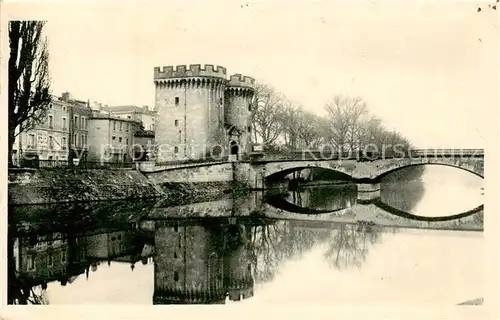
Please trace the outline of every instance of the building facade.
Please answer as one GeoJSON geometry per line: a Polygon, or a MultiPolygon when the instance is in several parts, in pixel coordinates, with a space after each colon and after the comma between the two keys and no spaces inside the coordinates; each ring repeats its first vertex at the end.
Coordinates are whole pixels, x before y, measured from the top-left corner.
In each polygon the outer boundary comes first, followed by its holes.
{"type": "Polygon", "coordinates": [[[53,96],[46,114],[40,123],[32,129],[21,133],[17,136],[13,147],[14,159],[14,163],[19,163],[20,159],[32,156],[36,156],[41,160],[68,161],[76,158],[81,160],[85,159],[86,152],[88,144],[88,120],[92,114],[87,102],[72,99],[70,93],[66,92],[60,97],[53,96]]]}
{"type": "Polygon", "coordinates": [[[46,160],[67,160],[69,152],[70,111],[72,107],[69,103],[63,101],[56,97],[52,97],[45,119],[31,130],[20,133],[16,138],[13,149],[14,163],[18,163],[21,158],[37,155],[39,159],[46,160]]]}
{"type": "Polygon", "coordinates": [[[141,123],[146,131],[155,131],[155,121],[156,111],[152,110],[147,106],[140,106],[128,105],[126,106],[106,106],[102,107],[102,111],[107,111],[111,116],[119,118],[132,120],[141,123]]]}
{"type": "Polygon", "coordinates": [[[88,147],[88,126],[89,120],[92,115],[92,112],[89,106],[89,103],[83,101],[71,99],[70,93],[67,92],[62,94],[62,100],[70,103],[71,107],[69,110],[69,116],[71,120],[71,124],[69,128],[69,150],[68,160],[77,159],[85,161],[87,157],[88,147]]]}
{"type": "Polygon", "coordinates": [[[88,155],[87,157],[89,161],[120,162],[132,162],[134,155],[133,147],[134,141],[134,135],[139,125],[136,121],[114,117],[108,114],[95,112],[89,119],[88,128],[88,155]]]}
{"type": "Polygon", "coordinates": [[[235,74],[227,78],[226,68],[220,66],[206,65],[202,66],[198,64],[187,67],[183,65],[175,67],[169,66],[154,69],[156,123],[155,130],[155,138],[158,148],[157,161],[161,162],[184,159],[201,159],[208,156],[230,155],[239,156],[247,152],[249,148],[251,104],[255,82],[253,78],[235,74]]]}

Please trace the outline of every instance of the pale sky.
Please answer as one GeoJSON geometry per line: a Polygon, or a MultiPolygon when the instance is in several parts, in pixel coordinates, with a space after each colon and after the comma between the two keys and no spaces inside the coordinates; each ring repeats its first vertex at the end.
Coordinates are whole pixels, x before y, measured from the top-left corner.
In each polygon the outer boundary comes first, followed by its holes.
{"type": "Polygon", "coordinates": [[[455,3],[447,1],[440,5],[424,5],[422,1],[380,1],[376,4],[368,1],[315,1],[248,3],[237,1],[191,1],[189,5],[170,1],[168,5],[153,5],[149,2],[141,1],[122,5],[81,6],[46,5],[33,9],[31,18],[47,19],[47,36],[50,42],[53,93],[58,95],[67,90],[81,100],[89,99],[112,105],[125,104],[154,105],[153,67],[157,66],[200,63],[222,65],[228,68],[228,74],[243,73],[266,82],[315,113],[323,114],[323,104],[336,94],[358,95],[365,99],[372,114],[382,119],[387,128],[399,131],[419,147],[483,148],[493,120],[496,120],[496,72],[498,58],[496,28],[498,12],[490,9],[476,12],[477,6],[469,2],[455,3]]]}

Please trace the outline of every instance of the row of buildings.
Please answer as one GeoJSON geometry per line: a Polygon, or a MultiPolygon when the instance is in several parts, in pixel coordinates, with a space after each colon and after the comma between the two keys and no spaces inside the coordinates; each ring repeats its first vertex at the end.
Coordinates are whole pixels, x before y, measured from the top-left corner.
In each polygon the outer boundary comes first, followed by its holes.
{"type": "Polygon", "coordinates": [[[230,156],[235,159],[246,154],[252,150],[251,137],[251,122],[252,106],[255,90],[255,79],[239,74],[228,75],[225,67],[219,66],[194,64],[190,65],[169,66],[154,68],[153,77],[155,88],[155,106],[151,111],[148,107],[128,106],[109,106],[72,99],[68,92],[53,98],[45,121],[34,129],[20,134],[13,149],[14,158],[21,159],[23,154],[36,155],[42,160],[71,160],[76,158],[91,161],[127,162],[136,157],[130,147],[138,145],[156,146],[155,155],[157,162],[204,159],[208,156],[230,156]]]}
{"type": "Polygon", "coordinates": [[[13,159],[16,164],[29,156],[35,156],[40,160],[47,160],[64,161],[76,159],[90,161],[130,162],[135,156],[131,148],[135,145],[144,146],[144,150],[150,151],[154,143],[155,117],[156,113],[147,106],[110,106],[95,102],[77,100],[72,98],[70,93],[66,92],[59,97],[54,96],[49,104],[49,108],[43,121],[31,130],[20,133],[16,138],[13,150],[13,159]]]}

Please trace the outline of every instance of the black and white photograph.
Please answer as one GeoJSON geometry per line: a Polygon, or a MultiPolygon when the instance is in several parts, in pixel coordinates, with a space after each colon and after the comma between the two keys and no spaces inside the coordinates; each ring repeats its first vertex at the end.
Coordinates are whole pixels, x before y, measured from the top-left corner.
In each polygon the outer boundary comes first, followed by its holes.
{"type": "Polygon", "coordinates": [[[418,306],[422,308],[483,308],[497,280],[485,237],[485,221],[494,222],[497,207],[484,204],[497,196],[485,182],[495,178],[496,166],[488,154],[497,139],[498,2],[281,1],[147,2],[3,3],[2,93],[7,111],[2,117],[6,167],[5,218],[1,242],[5,244],[5,301],[8,305],[113,306],[231,305],[243,310],[281,305],[356,306],[418,306]]]}

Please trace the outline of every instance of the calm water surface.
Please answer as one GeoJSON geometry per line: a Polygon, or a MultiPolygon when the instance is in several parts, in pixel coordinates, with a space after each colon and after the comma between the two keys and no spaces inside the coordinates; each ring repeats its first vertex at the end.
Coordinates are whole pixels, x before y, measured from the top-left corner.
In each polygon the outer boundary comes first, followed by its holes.
{"type": "MultiPolygon", "coordinates": [[[[170,303],[191,288],[191,296],[204,297],[212,303],[216,300],[249,304],[276,302],[367,303],[397,303],[454,304],[484,296],[485,290],[482,267],[484,240],[481,232],[411,229],[387,226],[332,223],[241,217],[228,220],[223,217],[209,217],[202,219],[167,219],[149,228],[126,225],[112,225],[86,230],[79,234],[63,228],[57,233],[37,231],[26,234],[26,228],[14,238],[15,268],[25,283],[30,283],[33,295],[50,304],[135,304],[170,303]],[[220,292],[227,298],[217,298],[220,292]]],[[[420,216],[448,216],[468,211],[482,204],[482,179],[454,168],[425,166],[425,170],[408,174],[403,181],[389,178],[381,183],[381,200],[394,208],[420,216]]],[[[284,202],[295,205],[289,208],[306,208],[326,211],[358,207],[356,186],[306,188],[278,195],[284,202]]],[[[224,208],[224,201],[208,201],[198,206],[200,210],[218,205],[224,208]]]]}

